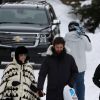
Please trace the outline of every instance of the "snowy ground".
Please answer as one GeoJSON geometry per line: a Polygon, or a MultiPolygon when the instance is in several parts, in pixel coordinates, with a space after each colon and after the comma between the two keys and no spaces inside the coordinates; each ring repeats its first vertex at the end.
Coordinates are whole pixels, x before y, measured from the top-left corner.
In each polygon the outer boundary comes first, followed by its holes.
{"type": "MultiPolygon", "coordinates": [[[[86,100],[98,100],[99,90],[93,83],[92,80],[93,74],[95,70],[95,69],[100,62],[100,42],[99,44],[100,38],[100,30],[98,30],[100,29],[96,30],[96,34],[95,35],[91,34],[89,34],[90,37],[92,42],[92,46],[93,48],[91,52],[87,53],[87,70],[85,76],[86,93],[86,100]]],[[[61,26],[60,24],[61,30],[61,36],[63,36],[64,38],[65,34],[65,33],[69,32],[68,31],[67,27],[69,22],[72,20],[78,20],[77,17],[77,16],[70,14],[68,13],[70,12],[72,8],[69,6],[67,6],[63,4],[58,0],[46,0],[49,2],[53,5],[54,8],[58,18],[59,19],[61,20],[61,26]]],[[[2,75],[3,71],[4,70],[0,70],[0,80],[2,75]]],[[[37,80],[38,75],[38,71],[35,71],[35,74],[37,80]]],[[[41,99],[45,100],[45,96],[44,98],[41,99]]],[[[45,89],[46,87],[46,82],[45,84],[45,89]]]]}

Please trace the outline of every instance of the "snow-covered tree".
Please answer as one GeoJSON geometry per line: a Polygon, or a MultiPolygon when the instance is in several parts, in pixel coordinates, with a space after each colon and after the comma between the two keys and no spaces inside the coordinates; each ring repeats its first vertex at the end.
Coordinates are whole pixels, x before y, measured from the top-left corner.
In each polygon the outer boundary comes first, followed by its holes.
{"type": "Polygon", "coordinates": [[[87,30],[93,33],[94,33],[96,28],[99,26],[100,20],[100,0],[92,0],[92,4],[90,5],[84,5],[83,7],[79,7],[81,8],[77,10],[77,14],[78,13],[82,15],[81,21],[83,21],[85,26],[87,30]]]}
{"type": "Polygon", "coordinates": [[[80,5],[80,0],[60,0],[65,4],[70,5],[74,7],[78,7],[76,6],[80,5]]]}
{"type": "Polygon", "coordinates": [[[100,0],[92,0],[92,3],[89,5],[87,5],[81,6],[81,2],[79,1],[86,1],[84,0],[61,0],[62,2],[68,5],[70,5],[74,8],[73,9],[72,13],[79,15],[81,15],[81,17],[80,21],[84,23],[85,28],[90,32],[94,33],[96,28],[99,26],[100,20],[100,0]]]}

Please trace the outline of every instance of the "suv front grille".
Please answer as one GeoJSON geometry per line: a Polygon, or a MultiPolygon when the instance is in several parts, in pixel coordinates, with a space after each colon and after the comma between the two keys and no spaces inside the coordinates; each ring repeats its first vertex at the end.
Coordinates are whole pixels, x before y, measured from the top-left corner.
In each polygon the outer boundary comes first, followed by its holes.
{"type": "Polygon", "coordinates": [[[13,45],[20,46],[31,46],[35,45],[35,41],[29,42],[16,42],[8,41],[10,42],[6,41],[1,42],[2,45],[15,46],[13,45]]]}
{"type": "Polygon", "coordinates": [[[0,44],[10,46],[16,46],[14,45],[18,46],[22,46],[20,45],[27,46],[34,46],[36,42],[38,39],[37,40],[38,36],[37,34],[23,34],[25,35],[21,34],[20,35],[16,34],[17,35],[13,34],[9,35],[8,34],[6,35],[2,36],[4,35],[0,36],[0,44]]]}

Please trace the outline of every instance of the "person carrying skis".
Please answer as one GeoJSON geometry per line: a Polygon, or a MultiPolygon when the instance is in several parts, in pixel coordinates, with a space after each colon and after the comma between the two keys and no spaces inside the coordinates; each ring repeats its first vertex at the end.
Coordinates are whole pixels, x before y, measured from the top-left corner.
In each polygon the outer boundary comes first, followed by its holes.
{"type": "Polygon", "coordinates": [[[86,35],[82,28],[83,27],[80,27],[79,23],[78,23],[75,21],[71,21],[68,26],[69,31],[65,36],[65,40],[66,42],[65,47],[69,48],[70,50],[69,54],[71,54],[74,58],[76,62],[78,69],[79,72],[77,78],[75,82],[75,86],[74,87],[76,91],[77,97],[78,95],[78,100],[85,100],[85,89],[84,80],[84,76],[86,69],[86,51],[91,51],[92,45],[91,47],[91,42],[90,38],[86,35]]]}

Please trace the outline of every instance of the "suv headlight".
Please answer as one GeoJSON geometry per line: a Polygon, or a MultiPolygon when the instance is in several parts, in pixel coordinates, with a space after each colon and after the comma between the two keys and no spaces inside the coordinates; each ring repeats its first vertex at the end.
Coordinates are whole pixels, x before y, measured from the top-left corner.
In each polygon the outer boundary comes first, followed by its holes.
{"type": "Polygon", "coordinates": [[[47,39],[45,34],[40,34],[40,44],[43,44],[47,42],[47,39]]]}

